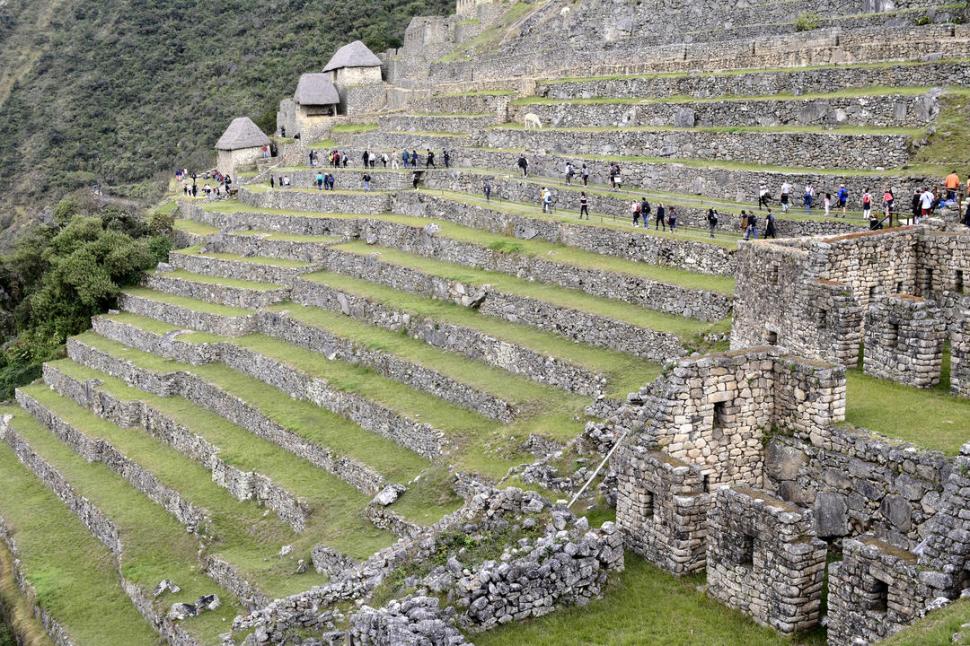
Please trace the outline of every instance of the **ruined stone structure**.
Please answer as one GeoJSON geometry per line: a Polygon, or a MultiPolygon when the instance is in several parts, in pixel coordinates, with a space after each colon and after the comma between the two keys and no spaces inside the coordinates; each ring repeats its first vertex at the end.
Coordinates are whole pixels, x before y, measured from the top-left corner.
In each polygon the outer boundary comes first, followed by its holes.
{"type": "Polygon", "coordinates": [[[871,303],[866,314],[863,365],[865,372],[874,376],[922,388],[930,387],[939,383],[946,326],[939,308],[933,303],[922,298],[900,294],[880,297],[871,303]]]}

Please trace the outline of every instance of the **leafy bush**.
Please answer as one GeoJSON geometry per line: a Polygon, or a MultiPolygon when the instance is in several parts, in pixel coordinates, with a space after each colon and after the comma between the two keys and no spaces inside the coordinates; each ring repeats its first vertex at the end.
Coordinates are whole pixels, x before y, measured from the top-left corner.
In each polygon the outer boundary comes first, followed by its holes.
{"type": "Polygon", "coordinates": [[[796,32],[801,32],[814,30],[819,28],[822,20],[819,14],[812,12],[802,12],[796,19],[794,24],[796,32]]]}
{"type": "Polygon", "coordinates": [[[40,375],[41,363],[61,355],[66,337],[83,331],[90,326],[90,318],[113,307],[122,287],[138,283],[144,271],[166,257],[171,245],[172,214],[156,212],[148,222],[140,215],[111,206],[101,207],[81,194],[63,199],[54,210],[54,225],[34,229],[20,241],[12,255],[0,261],[0,282],[4,300],[0,322],[4,330],[5,342],[0,357],[0,399],[10,398],[15,387],[28,383],[40,375]]]}
{"type": "Polygon", "coordinates": [[[931,18],[927,15],[922,15],[915,20],[915,24],[918,26],[923,26],[927,25],[931,23],[931,18]]]}

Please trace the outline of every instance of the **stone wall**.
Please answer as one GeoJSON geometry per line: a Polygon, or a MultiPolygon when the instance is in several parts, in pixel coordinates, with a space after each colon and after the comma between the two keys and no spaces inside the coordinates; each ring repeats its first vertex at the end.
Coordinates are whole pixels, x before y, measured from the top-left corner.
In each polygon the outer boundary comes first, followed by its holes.
{"type": "Polygon", "coordinates": [[[454,625],[454,613],[445,613],[439,606],[439,600],[434,597],[420,596],[407,598],[401,601],[393,600],[384,608],[375,609],[365,606],[351,617],[351,628],[349,634],[350,643],[362,646],[464,646],[469,644],[454,625]]]}
{"type": "Polygon", "coordinates": [[[811,512],[753,490],[726,488],[718,490],[708,513],[707,568],[707,592],[714,598],[785,634],[807,631],[819,623],[827,545],[815,536],[811,512]]]}
{"type": "Polygon", "coordinates": [[[521,123],[523,115],[530,112],[539,116],[544,125],[556,128],[579,127],[600,127],[623,128],[650,126],[704,127],[709,126],[837,126],[854,125],[876,127],[924,127],[934,119],[938,112],[938,96],[935,92],[920,96],[902,95],[882,95],[875,97],[788,99],[713,100],[684,103],[673,102],[637,104],[620,98],[614,103],[583,103],[582,85],[570,83],[547,87],[547,91],[556,90],[562,95],[571,87],[577,91],[575,97],[563,99],[564,103],[535,103],[516,106],[509,120],[521,123]]]}
{"type": "Polygon", "coordinates": [[[617,525],[623,533],[626,547],[668,572],[678,575],[692,574],[704,570],[706,559],[707,514],[709,499],[705,478],[698,467],[672,457],[662,452],[647,450],[643,447],[623,444],[610,465],[617,478],[616,507],[617,525]]]}
{"type": "Polygon", "coordinates": [[[866,374],[920,388],[928,388],[939,384],[946,334],[946,326],[939,307],[932,302],[921,298],[901,294],[882,297],[871,303],[866,314],[863,369],[866,374]]]}
{"type": "Polygon", "coordinates": [[[483,143],[487,146],[500,149],[521,149],[562,155],[637,156],[733,161],[772,166],[803,166],[808,159],[815,168],[848,168],[867,169],[903,166],[911,157],[911,137],[892,135],[841,134],[836,130],[820,132],[800,133],[695,131],[622,129],[610,130],[534,130],[499,128],[486,131],[483,143]],[[880,150],[880,155],[872,155],[872,150],[880,150]]]}
{"type": "Polygon", "coordinates": [[[950,341],[951,363],[950,367],[951,391],[955,396],[970,397],[970,310],[967,303],[962,303],[959,313],[952,327],[952,333],[950,341]]]}

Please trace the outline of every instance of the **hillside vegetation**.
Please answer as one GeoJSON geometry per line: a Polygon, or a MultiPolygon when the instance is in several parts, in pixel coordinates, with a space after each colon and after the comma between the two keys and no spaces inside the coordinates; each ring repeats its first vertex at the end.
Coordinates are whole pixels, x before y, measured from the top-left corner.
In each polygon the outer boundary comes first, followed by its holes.
{"type": "Polygon", "coordinates": [[[7,246],[16,231],[67,192],[97,183],[135,198],[153,198],[160,184],[150,181],[178,165],[200,168],[210,163],[212,145],[232,116],[249,115],[265,128],[273,128],[278,100],[293,91],[299,73],[321,69],[335,49],[353,39],[363,39],[375,52],[400,45],[411,15],[451,13],[453,0],[362,0],[351,3],[334,0],[219,0],[204,3],[193,0],[104,0],[94,3],[77,0],[10,0],[0,3],[0,187],[5,199],[0,201],[0,244],[7,246]]]}

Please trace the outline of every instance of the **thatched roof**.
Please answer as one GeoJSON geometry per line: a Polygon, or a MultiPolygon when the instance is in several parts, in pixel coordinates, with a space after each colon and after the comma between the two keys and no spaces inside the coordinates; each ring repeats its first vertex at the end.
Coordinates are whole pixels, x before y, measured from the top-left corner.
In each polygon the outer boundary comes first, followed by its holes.
{"type": "Polygon", "coordinates": [[[358,67],[378,67],[382,65],[381,60],[362,42],[358,40],[342,47],[337,51],[324,68],[323,72],[328,72],[343,68],[358,67]]]}
{"type": "Polygon", "coordinates": [[[271,143],[269,139],[249,117],[238,117],[233,120],[216,144],[216,149],[229,151],[234,150],[265,146],[271,143]]]}
{"type": "Polygon", "coordinates": [[[295,102],[301,105],[335,105],[340,103],[338,91],[325,73],[306,73],[300,77],[294,97],[295,102]]]}

